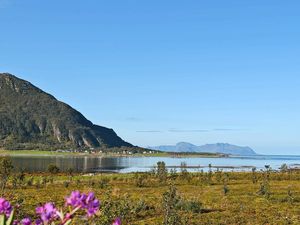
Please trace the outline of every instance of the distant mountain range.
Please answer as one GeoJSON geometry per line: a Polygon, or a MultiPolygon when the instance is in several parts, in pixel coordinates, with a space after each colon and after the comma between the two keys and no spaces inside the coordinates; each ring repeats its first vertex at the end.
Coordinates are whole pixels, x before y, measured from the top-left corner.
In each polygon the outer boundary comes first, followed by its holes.
{"type": "Polygon", "coordinates": [[[149,149],[162,151],[169,152],[192,152],[197,153],[195,152],[202,153],[218,153],[234,155],[255,155],[256,153],[254,150],[249,147],[242,147],[225,143],[209,144],[204,145],[200,146],[197,146],[190,143],[185,142],[181,142],[174,145],[165,145],[152,147],[148,147],[149,149]]]}
{"type": "Polygon", "coordinates": [[[92,122],[88,120],[79,112],[74,109],[70,106],[64,103],[59,101],[51,95],[36,87],[27,81],[18,78],[8,73],[0,73],[0,148],[11,149],[46,149],[85,148],[118,147],[131,147],[133,146],[123,140],[111,129],[93,124],[92,122]]]}

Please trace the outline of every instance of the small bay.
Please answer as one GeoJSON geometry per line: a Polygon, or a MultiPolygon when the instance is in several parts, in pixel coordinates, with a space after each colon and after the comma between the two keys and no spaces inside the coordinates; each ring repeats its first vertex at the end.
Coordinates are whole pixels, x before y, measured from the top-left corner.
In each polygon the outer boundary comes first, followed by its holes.
{"type": "Polygon", "coordinates": [[[160,161],[164,161],[169,169],[173,168],[179,171],[181,163],[186,163],[188,171],[198,171],[202,170],[207,171],[211,165],[212,170],[237,171],[251,171],[254,166],[258,170],[264,169],[265,165],[269,165],[272,169],[277,170],[283,163],[293,168],[300,168],[300,156],[276,155],[259,155],[251,156],[210,158],[190,157],[182,158],[184,157],[107,157],[85,156],[69,156],[17,155],[13,155],[11,159],[15,168],[18,169],[24,169],[29,172],[43,172],[47,171],[48,165],[53,164],[57,165],[62,171],[66,171],[70,168],[77,172],[89,173],[98,172],[115,172],[119,173],[140,172],[150,171],[160,161]]]}

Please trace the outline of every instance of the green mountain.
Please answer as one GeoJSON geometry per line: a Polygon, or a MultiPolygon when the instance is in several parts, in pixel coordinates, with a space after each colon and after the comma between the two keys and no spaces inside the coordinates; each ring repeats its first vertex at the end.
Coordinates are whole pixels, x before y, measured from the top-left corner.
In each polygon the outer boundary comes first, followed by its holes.
{"type": "Polygon", "coordinates": [[[7,149],[55,149],[78,148],[82,149],[87,148],[122,147],[132,147],[132,145],[124,141],[111,129],[96,125],[89,121],[80,113],[68,105],[62,102],[26,81],[18,78],[10,74],[4,73],[0,73],[0,148],[7,149]]]}

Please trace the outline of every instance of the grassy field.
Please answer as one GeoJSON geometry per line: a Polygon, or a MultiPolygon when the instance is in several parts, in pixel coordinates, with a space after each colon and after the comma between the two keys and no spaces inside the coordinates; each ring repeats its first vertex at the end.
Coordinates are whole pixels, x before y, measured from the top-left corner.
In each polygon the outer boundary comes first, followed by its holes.
{"type": "Polygon", "coordinates": [[[52,155],[67,155],[78,154],[76,153],[68,153],[62,152],[50,151],[32,150],[0,150],[0,156],[6,156],[23,155],[47,155],[45,156],[52,155]]]}
{"type": "Polygon", "coordinates": [[[12,175],[3,195],[15,204],[19,203],[24,215],[34,216],[34,209],[38,204],[50,201],[62,206],[64,202],[64,197],[74,190],[87,191],[94,191],[102,203],[100,215],[91,222],[76,221],[76,224],[111,224],[111,219],[121,215],[124,225],[150,225],[163,224],[165,217],[171,217],[177,221],[166,223],[171,225],[182,224],[251,224],[300,224],[300,171],[274,172],[253,172],[245,173],[234,172],[226,173],[222,172],[192,173],[184,171],[176,173],[168,173],[160,172],[132,174],[101,174],[92,176],[81,174],[25,174],[25,178],[17,183],[18,175],[12,175]],[[169,211],[165,212],[168,207],[169,211]]]}

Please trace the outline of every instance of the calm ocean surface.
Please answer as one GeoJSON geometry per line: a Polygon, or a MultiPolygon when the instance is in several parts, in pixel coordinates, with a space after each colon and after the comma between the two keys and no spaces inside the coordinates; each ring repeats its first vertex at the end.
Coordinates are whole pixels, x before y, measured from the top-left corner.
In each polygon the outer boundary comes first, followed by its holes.
{"type": "Polygon", "coordinates": [[[256,155],[258,156],[221,158],[194,158],[196,157],[186,158],[160,157],[100,157],[78,156],[15,156],[11,157],[15,168],[23,168],[27,171],[34,172],[41,172],[46,171],[49,164],[56,164],[61,170],[65,171],[70,168],[72,168],[78,172],[118,172],[123,173],[148,171],[152,169],[158,161],[164,161],[169,168],[176,168],[180,166],[182,162],[186,163],[190,171],[198,171],[202,170],[206,171],[210,163],[214,169],[218,168],[224,170],[250,171],[252,167],[256,167],[258,170],[263,169],[266,165],[270,165],[272,169],[278,169],[281,165],[285,163],[290,166],[300,168],[300,156],[274,156],[256,155]]]}

